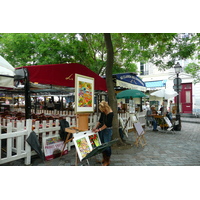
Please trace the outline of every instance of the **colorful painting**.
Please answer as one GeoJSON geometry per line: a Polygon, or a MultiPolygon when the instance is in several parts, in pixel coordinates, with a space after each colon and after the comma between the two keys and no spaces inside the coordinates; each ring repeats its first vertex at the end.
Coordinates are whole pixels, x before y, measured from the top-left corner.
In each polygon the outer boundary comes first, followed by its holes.
{"type": "Polygon", "coordinates": [[[54,136],[56,137],[44,137],[43,140],[43,146],[44,144],[43,148],[46,161],[47,160],[51,160],[55,158],[60,156],[61,152],[62,152],[62,155],[64,155],[68,153],[67,146],[67,144],[65,147],[63,153],[62,151],[64,146],[64,143],[59,136],[54,136]]]}
{"type": "Polygon", "coordinates": [[[91,148],[89,146],[87,141],[85,137],[81,138],[76,140],[76,144],[78,148],[79,151],[78,152],[80,160],[82,160],[90,151],[91,153],[91,148]]]}
{"type": "Polygon", "coordinates": [[[87,82],[79,81],[78,84],[78,107],[92,107],[92,84],[87,82]]]}
{"type": "Polygon", "coordinates": [[[95,135],[90,135],[89,138],[91,144],[93,149],[99,146],[100,146],[101,142],[100,144],[100,140],[98,134],[93,134],[95,135]]]}
{"type": "Polygon", "coordinates": [[[75,109],[76,113],[87,112],[93,112],[94,110],[94,78],[84,76],[77,74],[75,74],[75,109]]]}

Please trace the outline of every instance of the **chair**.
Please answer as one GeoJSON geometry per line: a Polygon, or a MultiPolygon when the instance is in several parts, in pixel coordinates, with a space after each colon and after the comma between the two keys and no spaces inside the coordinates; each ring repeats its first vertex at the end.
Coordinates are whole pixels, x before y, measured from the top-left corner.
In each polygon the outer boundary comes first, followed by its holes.
{"type": "Polygon", "coordinates": [[[143,147],[147,144],[146,141],[145,137],[144,136],[145,132],[143,128],[142,127],[140,122],[137,122],[133,123],[133,124],[135,131],[134,131],[136,138],[135,144],[138,148],[139,144],[143,147]]]}

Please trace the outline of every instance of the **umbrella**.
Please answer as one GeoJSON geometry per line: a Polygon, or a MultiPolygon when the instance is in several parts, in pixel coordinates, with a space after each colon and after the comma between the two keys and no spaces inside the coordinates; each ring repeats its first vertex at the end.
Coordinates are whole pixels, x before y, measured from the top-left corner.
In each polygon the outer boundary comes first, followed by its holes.
{"type": "MultiPolygon", "coordinates": [[[[0,57],[0,66],[3,67],[3,68],[11,71],[14,72],[15,68],[9,63],[1,56],[0,57]]],[[[11,72],[10,71],[10,73],[11,73],[11,72]]],[[[13,74],[14,74],[14,73],[13,72],[13,74]]],[[[9,73],[9,75],[10,75],[10,74],[9,73]]]]}
{"type": "Polygon", "coordinates": [[[134,89],[128,89],[130,90],[125,90],[117,94],[117,99],[119,99],[126,98],[124,99],[136,98],[147,97],[144,93],[138,90],[134,89]]]}
{"type": "Polygon", "coordinates": [[[160,90],[159,90],[155,92],[151,93],[152,96],[163,97],[166,99],[172,98],[178,95],[178,93],[171,89],[172,90],[166,89],[162,89],[160,90]]]}
{"type": "Polygon", "coordinates": [[[44,161],[44,155],[41,149],[41,147],[38,140],[36,133],[33,131],[32,131],[26,141],[28,142],[28,143],[35,151],[42,160],[44,161]]]}
{"type": "Polygon", "coordinates": [[[15,68],[11,65],[1,56],[0,57],[0,87],[7,88],[13,88],[14,86],[14,74],[15,76],[14,70],[15,68]]]}

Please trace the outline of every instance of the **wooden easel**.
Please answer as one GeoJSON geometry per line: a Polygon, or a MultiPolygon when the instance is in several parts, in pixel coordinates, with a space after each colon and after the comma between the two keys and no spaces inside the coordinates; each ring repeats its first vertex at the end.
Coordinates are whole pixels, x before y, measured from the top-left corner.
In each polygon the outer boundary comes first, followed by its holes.
{"type": "Polygon", "coordinates": [[[61,157],[68,142],[69,143],[71,140],[72,142],[73,137],[70,138],[71,135],[74,135],[72,134],[77,132],[77,129],[76,129],[72,127],[70,128],[65,128],[65,132],[68,132],[68,134],[64,142],[64,145],[62,150],[61,153],[60,157],[61,157]]]}
{"type": "Polygon", "coordinates": [[[138,123],[138,119],[136,115],[134,114],[136,113],[131,113],[125,124],[124,129],[125,129],[129,121],[130,120],[133,124],[134,134],[136,138],[136,141],[134,143],[138,148],[139,144],[143,147],[146,145],[146,141],[145,136],[144,137],[145,132],[142,127],[140,123],[139,121],[138,123]]]}
{"type": "Polygon", "coordinates": [[[70,136],[74,134],[72,133],[76,133],[82,131],[87,131],[88,129],[88,123],[89,113],[82,113],[77,115],[78,127],[75,127],[65,128],[65,132],[69,132],[68,133],[67,137],[64,143],[63,150],[62,148],[61,156],[62,156],[64,149],[67,144],[68,143],[73,140],[73,136],[71,139],[70,136]]]}
{"type": "Polygon", "coordinates": [[[145,132],[140,123],[141,122],[135,122],[137,123],[133,123],[134,128],[134,132],[136,139],[135,144],[138,148],[139,144],[143,147],[146,145],[146,140],[144,136],[145,132]]]}
{"type": "MultiPolygon", "coordinates": [[[[84,131],[88,131],[89,127],[88,129],[88,123],[89,115],[91,114],[87,113],[79,113],[81,114],[77,114],[78,128],[79,130],[84,131]]],[[[75,166],[77,166],[78,162],[78,154],[76,151],[75,158],[75,166]]],[[[88,164],[89,166],[89,162],[87,159],[88,164]]]]}
{"type": "Polygon", "coordinates": [[[81,114],[77,114],[78,128],[80,130],[84,131],[88,131],[88,125],[89,113],[79,113],[81,114]]]}

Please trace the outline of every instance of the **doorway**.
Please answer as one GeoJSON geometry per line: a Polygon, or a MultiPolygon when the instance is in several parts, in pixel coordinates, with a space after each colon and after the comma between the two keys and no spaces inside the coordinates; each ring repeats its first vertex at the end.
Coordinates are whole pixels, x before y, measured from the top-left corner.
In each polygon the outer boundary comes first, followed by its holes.
{"type": "Polygon", "coordinates": [[[180,84],[182,85],[182,89],[180,93],[180,102],[182,106],[182,113],[192,113],[192,83],[182,83],[184,84],[180,84]]]}

